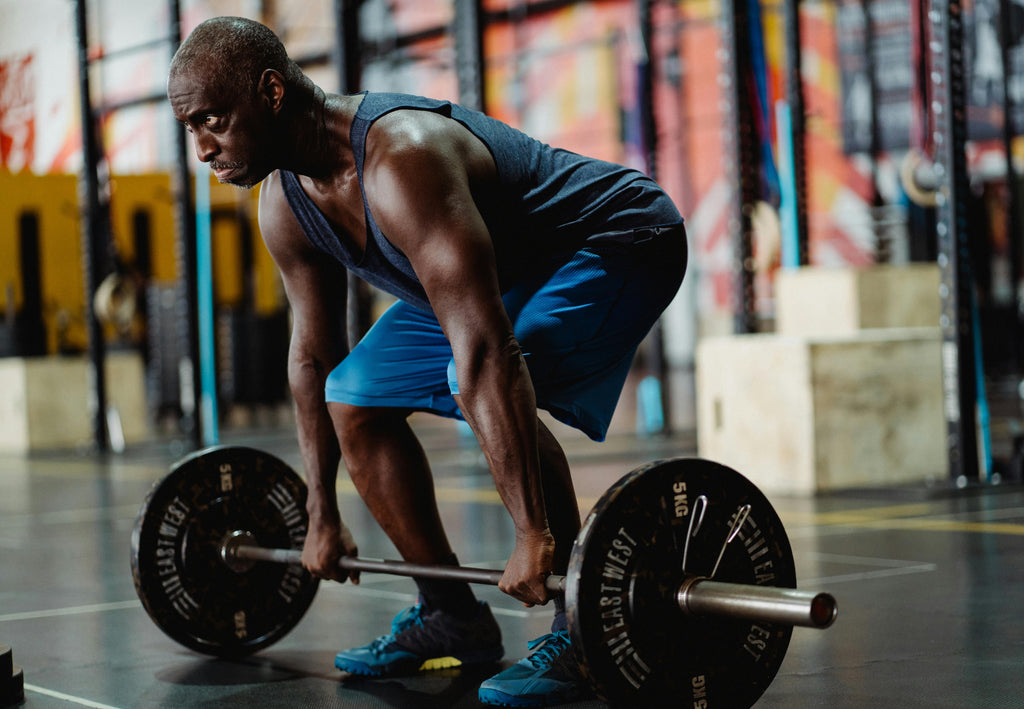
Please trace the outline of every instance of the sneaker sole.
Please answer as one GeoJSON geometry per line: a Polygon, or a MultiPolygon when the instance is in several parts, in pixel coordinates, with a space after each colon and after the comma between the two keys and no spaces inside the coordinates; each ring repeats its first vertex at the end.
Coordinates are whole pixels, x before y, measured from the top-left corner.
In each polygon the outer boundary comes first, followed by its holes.
{"type": "Polygon", "coordinates": [[[335,667],[340,670],[357,676],[374,677],[382,677],[392,675],[400,675],[423,671],[434,671],[469,665],[499,662],[504,655],[503,645],[495,649],[468,654],[461,656],[443,656],[425,659],[417,668],[415,658],[402,659],[389,664],[373,666],[365,663],[338,657],[335,660],[335,667]]]}
{"type": "Polygon", "coordinates": [[[554,694],[541,696],[535,695],[517,696],[491,689],[480,689],[478,695],[479,701],[485,704],[497,706],[519,707],[543,707],[571,702],[581,698],[584,693],[576,691],[559,694],[554,694]]]}

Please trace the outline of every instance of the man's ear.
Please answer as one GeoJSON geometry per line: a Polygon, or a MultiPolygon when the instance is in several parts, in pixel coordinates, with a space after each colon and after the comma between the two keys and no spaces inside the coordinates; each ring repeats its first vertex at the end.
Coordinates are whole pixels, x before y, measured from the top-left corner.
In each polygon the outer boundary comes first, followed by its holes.
{"type": "Polygon", "coordinates": [[[280,111],[283,105],[285,90],[285,85],[283,76],[277,71],[273,69],[266,69],[261,76],[258,89],[258,93],[266,102],[268,107],[276,114],[280,111]]]}

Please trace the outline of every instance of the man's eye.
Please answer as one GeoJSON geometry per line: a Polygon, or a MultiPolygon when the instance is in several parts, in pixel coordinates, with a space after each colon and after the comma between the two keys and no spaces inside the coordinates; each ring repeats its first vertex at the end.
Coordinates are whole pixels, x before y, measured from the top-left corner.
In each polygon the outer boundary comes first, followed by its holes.
{"type": "Polygon", "coordinates": [[[209,115],[205,116],[203,122],[206,127],[211,128],[216,128],[220,122],[220,118],[217,116],[209,115]]]}

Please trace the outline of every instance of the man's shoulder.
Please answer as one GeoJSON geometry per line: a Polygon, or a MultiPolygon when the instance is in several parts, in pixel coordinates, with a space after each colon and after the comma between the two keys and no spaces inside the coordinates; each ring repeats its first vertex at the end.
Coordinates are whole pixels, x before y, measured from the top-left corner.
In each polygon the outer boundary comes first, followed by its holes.
{"type": "Polygon", "coordinates": [[[261,232],[266,236],[272,236],[300,229],[285,193],[281,171],[276,169],[264,179],[261,185],[258,200],[258,221],[261,232]]]}
{"type": "Polygon", "coordinates": [[[399,109],[377,120],[367,138],[364,170],[369,171],[376,166],[390,165],[399,166],[406,162],[430,158],[442,158],[452,155],[465,130],[461,125],[441,115],[421,110],[403,110],[399,109]]]}
{"type": "Polygon", "coordinates": [[[258,199],[259,210],[258,214],[261,225],[265,216],[270,216],[282,206],[286,205],[286,199],[279,170],[274,170],[264,179],[260,185],[258,199]]]}

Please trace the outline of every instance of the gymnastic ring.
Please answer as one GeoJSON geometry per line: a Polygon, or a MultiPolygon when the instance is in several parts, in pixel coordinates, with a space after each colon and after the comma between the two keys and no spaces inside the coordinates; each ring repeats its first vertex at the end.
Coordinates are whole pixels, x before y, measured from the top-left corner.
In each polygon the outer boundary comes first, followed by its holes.
{"type": "Polygon", "coordinates": [[[137,291],[133,282],[116,273],[111,273],[101,282],[94,295],[93,302],[94,311],[98,319],[105,324],[111,324],[119,331],[123,332],[131,326],[137,310],[137,291]]]}
{"type": "Polygon", "coordinates": [[[937,197],[938,189],[929,190],[921,187],[917,179],[917,171],[924,164],[926,157],[920,149],[912,148],[905,155],[900,165],[899,175],[901,184],[909,199],[918,206],[929,208],[937,206],[938,202],[937,197]]]}

